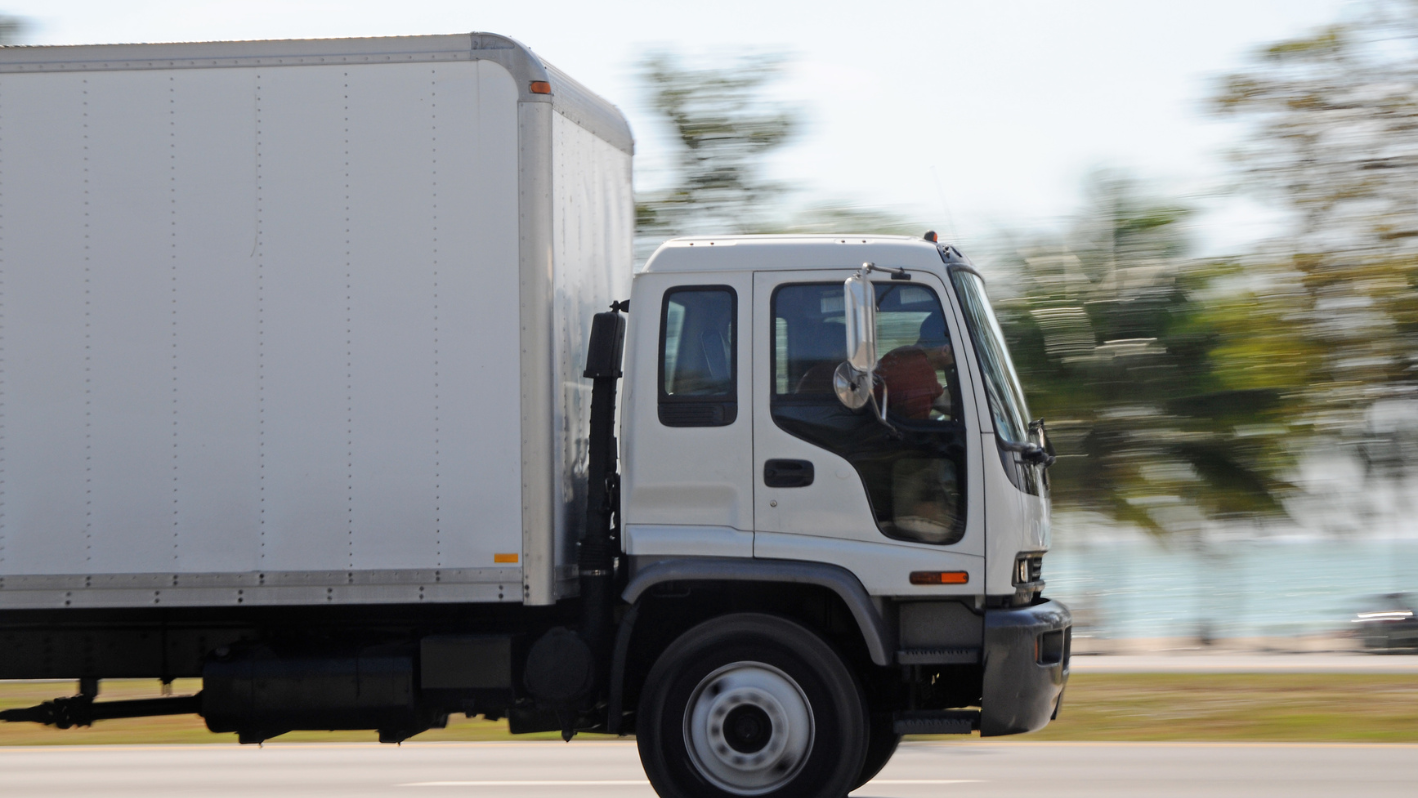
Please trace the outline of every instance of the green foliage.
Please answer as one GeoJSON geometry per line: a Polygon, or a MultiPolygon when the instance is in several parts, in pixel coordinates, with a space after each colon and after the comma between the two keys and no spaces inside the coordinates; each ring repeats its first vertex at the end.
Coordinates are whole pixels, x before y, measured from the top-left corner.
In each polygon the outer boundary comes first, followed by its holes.
{"type": "Polygon", "coordinates": [[[1296,417],[1289,397],[1303,386],[1312,365],[1296,347],[1296,330],[1268,293],[1246,289],[1236,264],[1186,259],[1185,208],[1144,197],[1131,179],[1115,174],[1098,174],[1090,183],[1090,208],[1065,241],[1040,242],[1022,249],[1007,278],[1013,294],[996,302],[1034,414],[1048,419],[1060,459],[1052,471],[1057,504],[1096,511],[1159,534],[1190,528],[1203,518],[1280,515],[1288,485],[1279,477],[1291,462],[1287,442],[1296,417]],[[1263,335],[1254,334],[1257,321],[1266,322],[1263,335]]]}
{"type": "Polygon", "coordinates": [[[22,43],[23,37],[29,27],[28,22],[23,18],[0,14],[0,46],[7,45],[16,45],[22,43]]]}
{"type": "Polygon", "coordinates": [[[653,108],[676,135],[674,185],[667,191],[641,199],[637,204],[637,230],[644,235],[674,235],[689,232],[737,233],[763,232],[772,217],[772,204],[784,190],[762,176],[765,157],[791,139],[801,123],[799,114],[761,96],[765,87],[781,70],[784,58],[774,55],[744,55],[726,67],[689,68],[672,56],[661,52],[641,62],[640,74],[653,108]]]}
{"type": "Polygon", "coordinates": [[[1141,673],[1087,673],[1081,666],[1073,672],[1058,719],[1042,730],[1025,738],[1031,740],[1205,741],[1212,744],[1243,741],[1289,741],[1418,742],[1418,680],[1411,675],[1340,673],[1191,673],[1169,674],[1141,673]]]}
{"type": "Polygon", "coordinates": [[[1235,154],[1250,183],[1294,212],[1297,229],[1282,245],[1290,254],[1275,265],[1285,273],[1310,351],[1324,351],[1323,372],[1310,393],[1315,423],[1331,431],[1343,430],[1376,399],[1413,392],[1418,385],[1418,158],[1418,1],[1391,0],[1369,3],[1353,21],[1325,28],[1311,36],[1262,48],[1248,70],[1228,77],[1213,101],[1218,112],[1249,124],[1250,133],[1235,154]]]}
{"type": "Polygon", "coordinates": [[[1363,459],[1382,449],[1389,464],[1412,460],[1394,447],[1402,432],[1379,432],[1368,418],[1377,401],[1414,396],[1418,386],[1418,1],[1371,2],[1353,21],[1260,49],[1249,68],[1226,79],[1214,100],[1215,110],[1250,127],[1235,155],[1248,183],[1294,212],[1295,231],[1263,257],[1203,262],[1186,256],[1185,208],[1142,197],[1132,182],[1112,174],[1094,178],[1088,212],[1066,239],[1026,247],[1016,268],[1015,294],[1001,308],[1035,413],[1049,418],[1063,456],[1054,471],[1056,503],[1094,510],[1159,533],[1192,527],[1203,518],[1254,517],[1283,513],[1293,455],[1327,437],[1349,439],[1363,459]]]}

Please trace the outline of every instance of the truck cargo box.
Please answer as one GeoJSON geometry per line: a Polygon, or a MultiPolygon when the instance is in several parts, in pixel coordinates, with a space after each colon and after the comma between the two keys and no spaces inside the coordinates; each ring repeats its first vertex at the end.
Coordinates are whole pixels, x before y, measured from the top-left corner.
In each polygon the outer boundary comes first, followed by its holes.
{"type": "Polygon", "coordinates": [[[508,601],[547,604],[575,589],[573,548],[582,525],[589,387],[581,372],[592,314],[629,295],[632,257],[631,135],[621,113],[511,39],[474,35],[332,40],[0,49],[0,608],[508,601]]]}

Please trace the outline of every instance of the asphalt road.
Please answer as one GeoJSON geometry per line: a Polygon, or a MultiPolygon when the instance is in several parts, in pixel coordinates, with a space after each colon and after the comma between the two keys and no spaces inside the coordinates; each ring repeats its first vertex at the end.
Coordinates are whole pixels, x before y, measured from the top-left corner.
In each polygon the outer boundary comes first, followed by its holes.
{"type": "MultiPolygon", "coordinates": [[[[652,797],[632,743],[577,741],[569,745],[541,742],[483,743],[412,743],[399,747],[370,744],[271,744],[262,748],[221,745],[0,748],[0,793],[8,798],[86,796],[162,798],[195,796],[281,798],[288,796],[439,798],[458,796],[510,796],[514,798],[564,798],[569,795],[652,797]]],[[[1121,798],[1186,796],[1268,798],[1413,796],[1418,779],[1418,745],[1266,744],[989,743],[963,742],[906,744],[878,778],[853,794],[860,798],[913,798],[931,796],[1045,795],[1055,797],[1121,798]]]]}

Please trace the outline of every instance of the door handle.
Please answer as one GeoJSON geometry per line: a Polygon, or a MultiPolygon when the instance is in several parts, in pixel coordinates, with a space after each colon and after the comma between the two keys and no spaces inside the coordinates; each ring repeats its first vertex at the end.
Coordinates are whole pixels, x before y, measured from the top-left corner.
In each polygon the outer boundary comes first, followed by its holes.
{"type": "Polygon", "coordinates": [[[803,460],[783,459],[769,459],[764,466],[764,482],[767,487],[784,488],[803,487],[811,485],[814,480],[814,467],[811,462],[803,460]]]}

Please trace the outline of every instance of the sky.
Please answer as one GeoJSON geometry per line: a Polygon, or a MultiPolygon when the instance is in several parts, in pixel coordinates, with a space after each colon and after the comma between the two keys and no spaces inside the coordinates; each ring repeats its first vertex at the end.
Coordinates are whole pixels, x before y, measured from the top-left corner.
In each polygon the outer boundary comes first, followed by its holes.
{"type": "Polygon", "coordinates": [[[1000,234],[1062,229],[1081,206],[1083,180],[1096,168],[1124,169],[1146,181],[1158,195],[1182,199],[1202,211],[1194,222],[1200,254],[1233,254],[1283,231],[1283,215],[1237,191],[1224,153],[1240,129],[1207,115],[1205,101],[1221,76],[1242,66],[1257,47],[1336,21],[1351,9],[1347,0],[1106,0],[957,2],[953,0],[884,2],[737,0],[705,2],[405,0],[395,3],[298,0],[106,0],[0,0],[0,11],[27,19],[29,45],[397,35],[487,31],[514,37],[624,110],[637,137],[637,187],[663,185],[672,142],[649,110],[636,80],[636,66],[648,53],[661,49],[702,65],[726,64],[746,50],[787,54],[793,61],[771,91],[783,102],[803,110],[810,125],[769,164],[772,177],[803,189],[802,198],[889,212],[929,224],[966,247],[1000,239],[1000,234]]]}

